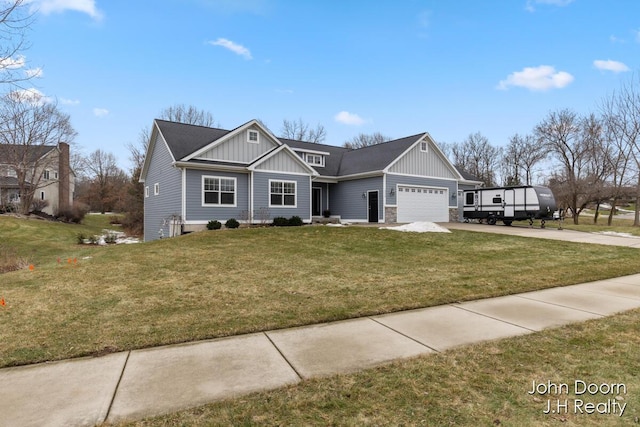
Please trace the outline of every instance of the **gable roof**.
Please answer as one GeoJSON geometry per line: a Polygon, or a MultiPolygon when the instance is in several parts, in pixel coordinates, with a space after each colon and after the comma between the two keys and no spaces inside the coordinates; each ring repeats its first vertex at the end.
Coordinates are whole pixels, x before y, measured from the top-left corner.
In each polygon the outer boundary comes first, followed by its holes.
{"type": "Polygon", "coordinates": [[[382,171],[420,139],[424,134],[415,135],[390,141],[353,150],[345,154],[343,158],[339,173],[342,176],[377,171],[382,171]]]}
{"type": "Polygon", "coordinates": [[[11,144],[0,144],[0,164],[9,163],[14,163],[16,159],[21,159],[26,153],[27,157],[26,161],[30,163],[35,162],[58,147],[51,145],[33,145],[11,144]]]}
{"type": "Polygon", "coordinates": [[[227,130],[162,120],[156,118],[155,122],[175,160],[180,160],[189,155],[201,149],[216,140],[231,132],[227,130]]]}
{"type": "Polygon", "coordinates": [[[313,152],[322,152],[330,154],[325,156],[325,165],[324,167],[316,165],[311,166],[321,175],[328,176],[338,176],[342,158],[345,153],[350,151],[352,149],[336,146],[292,140],[283,138],[279,138],[281,142],[291,147],[294,151],[299,150],[303,150],[313,152]]]}

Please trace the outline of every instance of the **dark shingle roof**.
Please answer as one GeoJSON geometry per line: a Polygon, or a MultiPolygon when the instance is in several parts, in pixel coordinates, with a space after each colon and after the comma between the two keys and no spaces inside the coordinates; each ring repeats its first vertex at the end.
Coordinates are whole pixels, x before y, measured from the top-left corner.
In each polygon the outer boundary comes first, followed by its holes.
{"type": "Polygon", "coordinates": [[[28,163],[34,162],[52,150],[56,148],[56,146],[44,145],[32,145],[10,144],[0,144],[0,164],[15,163],[17,159],[21,159],[26,153],[28,163]]]}
{"type": "Polygon", "coordinates": [[[232,131],[220,129],[167,121],[156,119],[155,121],[176,161],[178,161],[227,134],[232,131]]]}
{"type": "Polygon", "coordinates": [[[338,174],[342,176],[374,171],[380,171],[387,167],[391,162],[397,158],[421,137],[423,134],[416,135],[407,137],[386,142],[350,151],[343,156],[342,163],[338,174]]]}
{"type": "Polygon", "coordinates": [[[325,166],[321,167],[316,165],[311,165],[320,175],[327,176],[337,176],[339,172],[341,162],[343,155],[351,150],[343,147],[321,144],[279,138],[280,141],[293,149],[299,149],[326,152],[331,153],[327,156],[325,156],[325,166]]]}
{"type": "MultiPolygon", "coordinates": [[[[344,147],[278,138],[280,142],[287,145],[295,151],[297,149],[318,151],[330,153],[325,158],[325,167],[310,165],[322,176],[342,176],[377,171],[381,171],[402,154],[424,134],[417,134],[411,136],[357,149],[349,149],[344,147]]],[[[176,161],[180,160],[233,131],[186,124],[156,119],[157,126],[164,137],[176,161]]]]}

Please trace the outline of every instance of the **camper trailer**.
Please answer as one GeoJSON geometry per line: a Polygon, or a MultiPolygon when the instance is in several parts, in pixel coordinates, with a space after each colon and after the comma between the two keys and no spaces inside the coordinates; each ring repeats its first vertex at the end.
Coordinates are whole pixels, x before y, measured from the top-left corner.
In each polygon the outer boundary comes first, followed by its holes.
{"type": "Polygon", "coordinates": [[[529,220],[531,226],[534,219],[540,219],[542,229],[545,225],[545,220],[553,219],[556,208],[555,199],[550,189],[542,186],[515,186],[513,187],[479,188],[472,190],[465,190],[463,196],[464,200],[463,215],[465,223],[472,219],[486,222],[491,225],[495,225],[497,221],[501,221],[506,225],[511,225],[512,221],[529,220]]]}

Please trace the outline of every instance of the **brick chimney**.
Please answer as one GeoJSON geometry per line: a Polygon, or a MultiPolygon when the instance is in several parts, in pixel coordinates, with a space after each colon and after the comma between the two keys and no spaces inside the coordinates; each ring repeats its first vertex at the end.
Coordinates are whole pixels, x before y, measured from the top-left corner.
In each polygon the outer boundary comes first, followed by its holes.
{"type": "Polygon", "coordinates": [[[70,180],[70,151],[69,144],[61,141],[58,145],[59,152],[58,169],[58,177],[59,181],[58,186],[58,210],[61,211],[65,210],[71,207],[70,180]]]}

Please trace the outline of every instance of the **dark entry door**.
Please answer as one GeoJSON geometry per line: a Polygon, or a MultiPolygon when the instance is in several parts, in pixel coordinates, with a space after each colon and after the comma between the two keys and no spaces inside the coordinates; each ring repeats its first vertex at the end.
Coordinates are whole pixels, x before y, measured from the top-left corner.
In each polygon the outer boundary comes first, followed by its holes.
{"type": "Polygon", "coordinates": [[[368,221],[377,223],[379,221],[378,198],[378,191],[368,191],[368,221]]]}
{"type": "Polygon", "coordinates": [[[321,196],[322,192],[321,188],[316,188],[315,186],[312,190],[312,216],[320,216],[322,212],[321,211],[321,196]]]}

